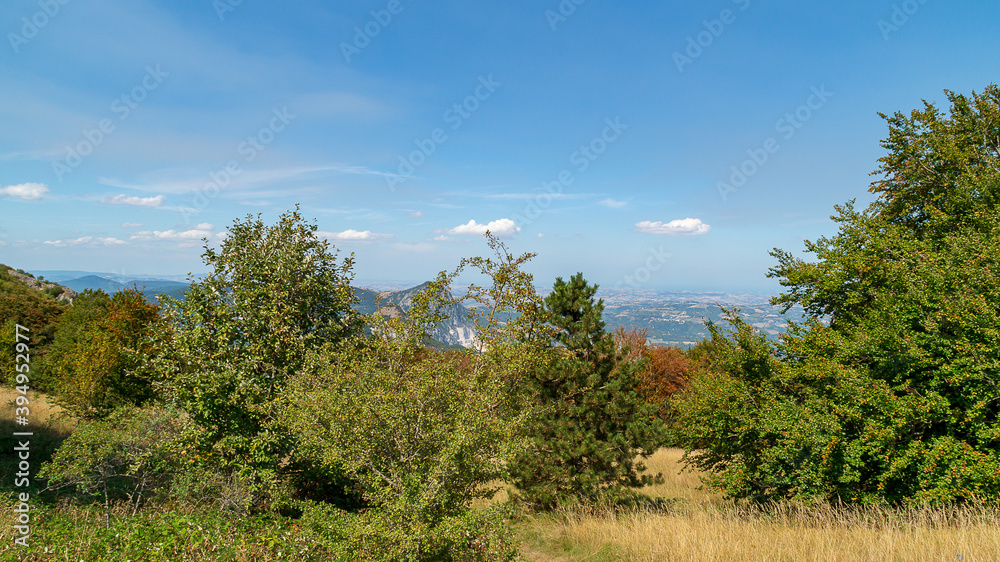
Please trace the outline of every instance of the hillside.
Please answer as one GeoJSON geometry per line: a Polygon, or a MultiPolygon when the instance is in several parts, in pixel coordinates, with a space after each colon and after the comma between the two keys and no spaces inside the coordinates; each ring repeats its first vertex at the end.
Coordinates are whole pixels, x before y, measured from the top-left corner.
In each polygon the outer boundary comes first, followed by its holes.
{"type": "Polygon", "coordinates": [[[64,286],[68,287],[78,292],[81,292],[88,289],[95,290],[103,290],[110,294],[124,289],[125,285],[121,283],[94,275],[89,275],[76,279],[68,280],[63,282],[64,286]]]}
{"type": "MultiPolygon", "coordinates": [[[[447,320],[439,325],[429,336],[435,340],[453,346],[471,347],[474,341],[475,333],[475,325],[469,316],[470,310],[461,304],[454,304],[445,308],[443,312],[448,316],[447,320]]],[[[411,288],[397,291],[377,291],[361,288],[354,288],[358,301],[354,308],[362,314],[372,314],[393,305],[399,307],[404,313],[412,307],[412,298],[427,288],[428,283],[424,283],[411,288]]]]}
{"type": "Polygon", "coordinates": [[[15,325],[20,324],[28,329],[33,357],[44,355],[45,347],[52,341],[59,319],[76,293],[52,283],[38,280],[31,276],[0,264],[0,332],[3,336],[6,345],[0,346],[0,370],[9,384],[13,377],[15,361],[15,325]]]}

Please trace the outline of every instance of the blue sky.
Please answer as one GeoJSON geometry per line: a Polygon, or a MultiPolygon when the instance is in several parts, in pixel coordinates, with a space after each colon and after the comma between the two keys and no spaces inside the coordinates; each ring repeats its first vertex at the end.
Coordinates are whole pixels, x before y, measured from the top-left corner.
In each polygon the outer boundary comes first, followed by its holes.
{"type": "Polygon", "coordinates": [[[800,250],[803,240],[833,234],[832,207],[855,197],[864,205],[886,127],[876,112],[910,111],[924,100],[941,101],[944,89],[977,92],[1000,76],[1000,7],[994,1],[878,0],[815,3],[745,0],[675,3],[587,0],[490,2],[384,0],[356,2],[229,0],[6,0],[0,14],[0,262],[26,269],[71,269],[158,274],[201,272],[201,237],[217,243],[234,219],[261,212],[268,223],[297,202],[339,249],[356,254],[358,279],[422,280],[486,250],[480,232],[489,226],[515,251],[539,253],[530,268],[540,286],[579,271],[603,286],[685,289],[775,290],[777,283],[766,278],[772,247],[800,250]]]}

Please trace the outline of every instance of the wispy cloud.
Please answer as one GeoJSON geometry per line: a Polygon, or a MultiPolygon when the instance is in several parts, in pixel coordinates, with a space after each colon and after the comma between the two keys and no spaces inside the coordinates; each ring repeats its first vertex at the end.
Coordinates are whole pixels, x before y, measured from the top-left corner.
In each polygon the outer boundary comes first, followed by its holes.
{"type": "Polygon", "coordinates": [[[373,233],[370,230],[360,231],[349,229],[342,232],[334,232],[316,231],[317,235],[331,240],[344,241],[372,241],[386,239],[392,236],[388,234],[373,233]]]}
{"type": "Polygon", "coordinates": [[[127,244],[127,242],[116,238],[111,237],[95,238],[90,236],[80,237],[81,238],[62,240],[54,240],[44,241],[43,244],[60,247],[86,245],[93,246],[114,246],[127,244]]]}
{"type": "Polygon", "coordinates": [[[613,208],[620,208],[625,206],[629,203],[626,201],[620,201],[612,198],[608,198],[598,202],[598,204],[606,207],[613,208]]]}
{"type": "Polygon", "coordinates": [[[479,197],[487,199],[514,200],[520,200],[535,199],[542,196],[549,197],[554,200],[563,199],[576,199],[590,197],[594,196],[591,194],[581,194],[551,193],[546,191],[538,190],[538,191],[489,194],[466,193],[462,194],[471,197],[479,197]]]}
{"type": "Polygon", "coordinates": [[[437,248],[435,245],[428,243],[397,243],[392,245],[394,248],[408,252],[417,252],[424,253],[433,251],[437,248]]]}
{"type": "Polygon", "coordinates": [[[325,91],[298,95],[292,99],[291,105],[295,107],[298,113],[316,118],[366,118],[387,116],[390,112],[386,107],[372,99],[355,93],[339,91],[325,91]]]}
{"type": "MultiPolygon", "coordinates": [[[[261,187],[275,186],[285,182],[303,179],[326,173],[335,174],[368,175],[381,176],[387,174],[359,166],[350,166],[335,165],[327,166],[291,167],[260,170],[246,170],[232,178],[232,182],[225,190],[230,191],[246,191],[261,187]]],[[[207,173],[200,176],[180,179],[162,180],[145,183],[126,182],[114,178],[100,177],[97,182],[107,186],[149,192],[180,194],[188,193],[202,188],[212,180],[207,173]]]]}
{"type": "Polygon", "coordinates": [[[61,151],[49,150],[36,150],[34,151],[22,151],[0,154],[0,161],[25,160],[48,160],[61,154],[61,151]]]}

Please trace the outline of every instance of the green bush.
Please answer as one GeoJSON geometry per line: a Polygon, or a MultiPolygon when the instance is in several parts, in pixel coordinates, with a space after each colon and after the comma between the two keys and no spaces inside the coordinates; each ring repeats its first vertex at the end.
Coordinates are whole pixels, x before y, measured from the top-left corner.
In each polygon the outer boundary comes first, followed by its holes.
{"type": "Polygon", "coordinates": [[[507,521],[493,511],[479,512],[471,508],[472,499],[491,499],[497,488],[490,483],[502,479],[518,443],[517,437],[528,413],[516,399],[524,374],[539,357],[526,335],[539,329],[530,316],[538,304],[530,277],[518,269],[530,256],[513,257],[494,239],[490,240],[498,259],[469,260],[494,282],[488,289],[473,288],[472,297],[489,303],[489,313],[477,334],[482,350],[442,353],[426,349],[422,343],[429,328],[442,318],[442,311],[455,301],[447,289],[457,272],[441,275],[415,298],[406,318],[370,317],[372,337],[314,355],[313,364],[290,379],[286,418],[303,444],[320,451],[323,464],[340,468],[357,481],[369,506],[343,525],[343,517],[331,521],[331,537],[347,537],[348,548],[359,559],[398,560],[506,559],[511,543],[507,521]],[[500,323],[500,318],[518,315],[518,322],[500,323]]]}

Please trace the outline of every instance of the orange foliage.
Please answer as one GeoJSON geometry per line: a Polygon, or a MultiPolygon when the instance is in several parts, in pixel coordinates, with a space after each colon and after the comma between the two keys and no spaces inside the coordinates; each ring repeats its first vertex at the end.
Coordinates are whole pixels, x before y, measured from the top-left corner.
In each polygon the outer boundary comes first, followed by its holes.
{"type": "Polygon", "coordinates": [[[687,358],[678,348],[670,346],[649,346],[646,329],[637,329],[627,330],[620,326],[615,332],[615,340],[619,351],[625,351],[625,360],[632,362],[647,359],[646,367],[641,374],[639,390],[650,403],[663,404],[673,395],[686,385],[697,363],[687,358]]]}

